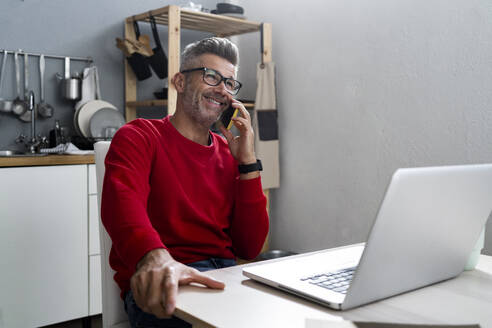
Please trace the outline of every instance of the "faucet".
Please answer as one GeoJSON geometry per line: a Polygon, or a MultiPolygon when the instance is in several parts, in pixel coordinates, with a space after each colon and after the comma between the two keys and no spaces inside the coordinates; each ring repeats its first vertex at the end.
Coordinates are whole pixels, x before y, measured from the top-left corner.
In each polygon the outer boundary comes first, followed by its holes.
{"type": "Polygon", "coordinates": [[[26,143],[25,136],[21,134],[16,140],[16,142],[24,142],[26,147],[28,148],[28,152],[32,154],[38,153],[41,147],[47,145],[47,138],[40,136],[36,136],[36,109],[34,96],[34,92],[30,91],[28,95],[28,109],[31,113],[31,137],[26,143]]]}
{"type": "Polygon", "coordinates": [[[31,153],[35,153],[35,144],[37,144],[37,140],[35,132],[36,122],[35,123],[36,114],[36,110],[34,96],[34,92],[31,90],[28,95],[28,99],[29,107],[28,109],[31,113],[31,137],[30,144],[31,142],[30,151],[31,153]]]}

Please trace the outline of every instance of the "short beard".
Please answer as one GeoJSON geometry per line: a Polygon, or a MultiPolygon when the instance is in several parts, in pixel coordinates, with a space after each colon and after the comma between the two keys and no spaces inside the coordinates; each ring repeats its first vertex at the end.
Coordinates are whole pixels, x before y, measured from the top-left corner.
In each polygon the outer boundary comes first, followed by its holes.
{"type": "Polygon", "coordinates": [[[201,94],[199,94],[197,90],[193,91],[192,88],[188,88],[189,84],[187,82],[184,92],[183,102],[185,110],[192,119],[201,126],[205,129],[209,130],[212,125],[219,117],[220,113],[214,116],[205,116],[204,114],[206,111],[200,108],[201,94]]]}

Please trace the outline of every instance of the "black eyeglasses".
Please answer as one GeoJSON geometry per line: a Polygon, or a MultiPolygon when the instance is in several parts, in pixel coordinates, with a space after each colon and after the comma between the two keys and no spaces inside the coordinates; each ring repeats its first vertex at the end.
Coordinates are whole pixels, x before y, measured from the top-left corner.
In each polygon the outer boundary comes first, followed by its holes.
{"type": "Polygon", "coordinates": [[[207,84],[211,86],[218,86],[223,80],[227,92],[235,96],[239,91],[242,85],[240,82],[231,78],[226,78],[221,75],[218,71],[204,67],[189,69],[181,71],[181,73],[186,73],[196,71],[203,71],[203,81],[207,84]]]}

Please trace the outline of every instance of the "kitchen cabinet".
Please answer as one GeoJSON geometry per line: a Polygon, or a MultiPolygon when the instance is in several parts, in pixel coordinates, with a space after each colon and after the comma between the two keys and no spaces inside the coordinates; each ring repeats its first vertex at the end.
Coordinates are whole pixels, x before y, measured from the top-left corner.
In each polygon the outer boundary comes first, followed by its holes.
{"type": "Polygon", "coordinates": [[[93,170],[93,165],[66,165],[13,167],[0,169],[0,291],[0,327],[37,327],[100,313],[100,268],[98,251],[95,247],[92,255],[89,251],[89,230],[90,202],[89,175],[93,170]]]}

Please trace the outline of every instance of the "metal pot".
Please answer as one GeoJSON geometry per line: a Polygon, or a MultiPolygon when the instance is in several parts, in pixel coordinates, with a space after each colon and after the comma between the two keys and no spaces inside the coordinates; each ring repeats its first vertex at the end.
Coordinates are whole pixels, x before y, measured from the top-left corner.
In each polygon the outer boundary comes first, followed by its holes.
{"type": "Polygon", "coordinates": [[[63,98],[69,100],[76,100],[80,99],[81,93],[81,83],[80,78],[75,76],[71,76],[70,71],[70,58],[65,56],[65,71],[64,78],[61,82],[61,90],[63,98]]]}

